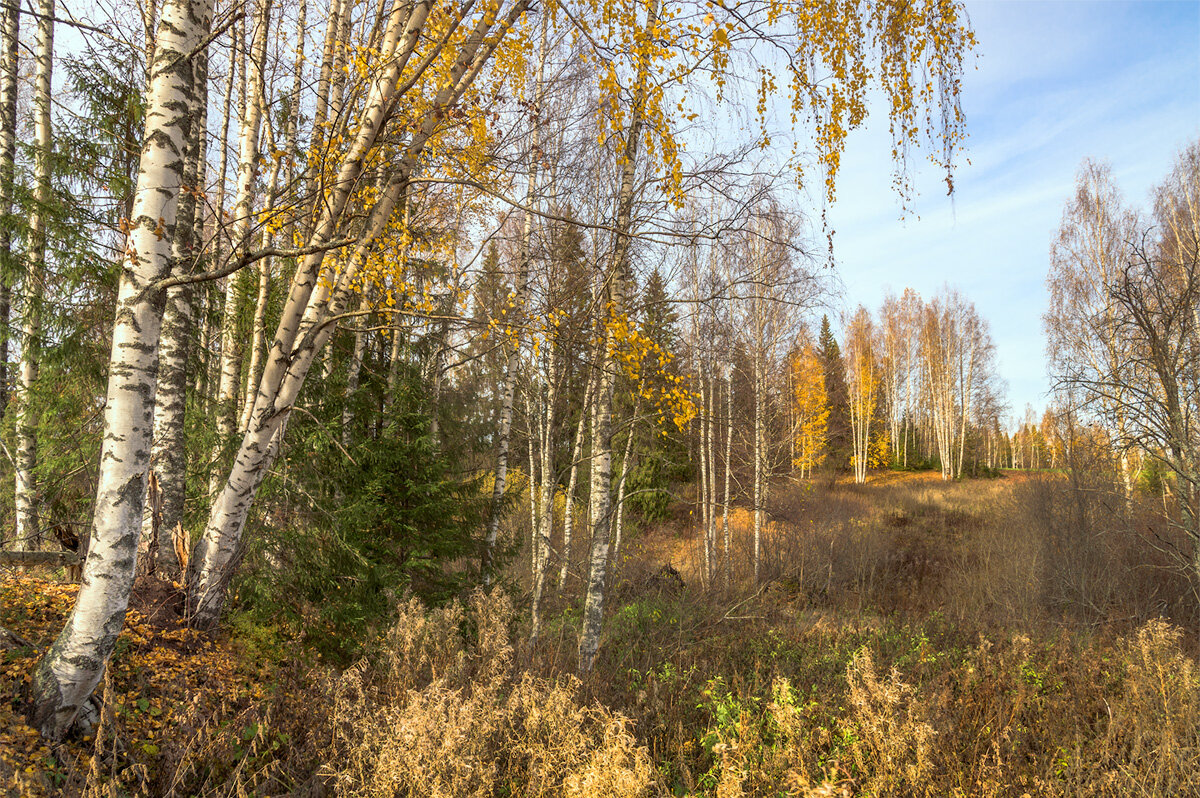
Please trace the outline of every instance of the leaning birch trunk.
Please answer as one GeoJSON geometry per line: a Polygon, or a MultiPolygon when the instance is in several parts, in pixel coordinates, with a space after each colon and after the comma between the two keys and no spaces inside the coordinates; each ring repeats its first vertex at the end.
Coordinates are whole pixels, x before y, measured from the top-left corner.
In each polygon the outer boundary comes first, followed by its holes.
{"type": "MultiPolygon", "coordinates": [[[[529,0],[517,0],[501,20],[491,8],[480,16],[453,61],[452,71],[421,118],[389,184],[378,199],[355,248],[337,280],[321,279],[324,255],[341,229],[343,215],[367,158],[401,94],[398,81],[421,36],[432,2],[428,0],[411,5],[394,0],[378,60],[386,65],[372,85],[357,126],[328,193],[321,196],[321,214],[309,239],[312,253],[303,257],[295,272],[257,392],[251,420],[224,485],[210,511],[209,519],[193,558],[195,568],[189,584],[188,608],[196,625],[211,626],[219,616],[240,546],[247,516],[257,490],[279,447],[275,439],[288,417],[314,360],[331,335],[330,319],[341,314],[375,239],[385,230],[422,151],[451,106],[467,91],[502,39],[528,7],[529,0]]],[[[403,92],[416,85],[430,59],[426,59],[413,75],[408,75],[403,92]]]]}
{"type": "MultiPolygon", "coordinates": [[[[265,59],[271,0],[257,0],[248,69],[244,66],[242,72],[247,81],[240,133],[236,191],[233,209],[232,229],[233,257],[244,255],[250,249],[254,219],[253,208],[261,123],[265,99],[262,94],[264,83],[265,59]]],[[[210,476],[210,495],[216,495],[223,471],[224,453],[237,431],[237,407],[240,366],[237,325],[242,296],[245,292],[245,272],[238,272],[228,277],[221,335],[221,346],[213,469],[210,476]]]]}
{"type": "MultiPolygon", "coordinates": [[[[159,345],[159,367],[155,400],[153,447],[151,454],[151,468],[159,491],[157,517],[150,511],[145,514],[142,534],[148,553],[147,570],[161,569],[170,574],[176,573],[179,565],[173,536],[182,523],[186,493],[186,444],[185,417],[188,361],[195,311],[196,286],[184,284],[168,289],[159,345]]],[[[199,239],[198,187],[204,182],[207,111],[207,51],[201,51],[195,59],[195,84],[199,112],[188,141],[171,255],[172,272],[186,275],[196,268],[199,239]]]]}
{"type": "MultiPolygon", "coordinates": [[[[616,342],[614,322],[624,311],[624,272],[627,266],[631,241],[633,207],[641,125],[648,81],[648,67],[644,59],[640,62],[628,136],[620,158],[621,174],[615,229],[616,237],[613,258],[609,266],[607,297],[603,324],[592,442],[591,484],[591,508],[592,542],[589,563],[589,572],[578,654],[578,671],[585,674],[591,672],[599,645],[608,559],[611,516],[612,417],[616,363],[614,359],[616,342]]],[[[653,26],[657,15],[657,5],[651,4],[646,25],[653,26]]]]}
{"type": "Polygon", "coordinates": [[[35,58],[36,62],[33,99],[35,170],[34,208],[29,218],[29,246],[23,283],[21,345],[21,354],[15,398],[17,447],[15,469],[16,549],[39,549],[41,539],[38,514],[38,488],[36,480],[38,414],[33,406],[32,396],[40,365],[42,306],[47,244],[46,212],[51,200],[50,178],[51,164],[51,83],[55,2],[51,0],[39,0],[35,58]]]}
{"type": "Polygon", "coordinates": [[[167,0],[163,10],[151,78],[133,219],[122,265],[116,308],[96,502],[89,547],[77,600],[62,632],[35,669],[30,721],[46,738],[61,739],[100,680],[123,624],[134,577],[151,438],[158,341],[165,293],[155,285],[169,273],[174,229],[187,145],[199,108],[193,61],[211,25],[211,0],[167,0]]]}
{"type": "Polygon", "coordinates": [[[15,156],[17,124],[19,21],[19,4],[6,4],[0,8],[0,219],[5,220],[0,226],[0,414],[8,405],[9,367],[9,328],[11,313],[11,288],[16,275],[16,264],[13,249],[12,211],[14,198],[15,156]]]}

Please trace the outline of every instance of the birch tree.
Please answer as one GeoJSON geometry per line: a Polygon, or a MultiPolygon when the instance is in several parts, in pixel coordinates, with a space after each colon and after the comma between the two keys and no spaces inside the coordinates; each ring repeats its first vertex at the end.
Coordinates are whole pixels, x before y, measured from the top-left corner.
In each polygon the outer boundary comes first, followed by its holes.
{"type": "Polygon", "coordinates": [[[864,484],[871,459],[871,424],[878,400],[878,385],[876,359],[874,348],[875,331],[868,311],[861,305],[849,319],[846,330],[846,383],[848,390],[855,483],[864,484]]]}
{"type": "Polygon", "coordinates": [[[200,113],[194,60],[202,48],[212,20],[211,0],[165,0],[147,92],[146,128],[128,241],[122,258],[117,310],[109,368],[110,379],[104,414],[104,437],[95,513],[78,598],[62,632],[35,669],[30,719],[44,736],[57,740],[67,731],[98,683],[123,624],[135,570],[152,430],[153,403],[164,292],[159,283],[169,274],[179,196],[191,126],[200,113]]]}
{"type": "Polygon", "coordinates": [[[272,441],[290,413],[314,359],[332,335],[330,320],[344,312],[350,293],[373,244],[386,227],[422,153],[454,105],[464,96],[510,29],[525,11],[529,0],[516,0],[510,5],[469,17],[470,7],[448,13],[451,34],[463,26],[467,32],[457,41],[446,34],[431,50],[418,53],[433,1],[406,6],[398,0],[391,5],[380,47],[380,67],[365,98],[347,147],[323,196],[306,250],[295,272],[259,383],[250,423],[235,456],[231,470],[211,508],[208,521],[193,558],[197,566],[189,584],[189,606],[198,625],[213,625],[221,612],[251,503],[276,451],[272,441]],[[393,117],[399,102],[420,83],[435,60],[450,67],[436,78],[437,91],[422,105],[425,109],[402,141],[388,181],[337,275],[324,272],[325,253],[344,231],[344,214],[382,131],[393,117]],[[414,71],[405,73],[411,60],[414,71]]]}
{"type": "Polygon", "coordinates": [[[34,176],[33,209],[29,219],[29,243],[22,282],[21,354],[15,393],[17,445],[15,472],[16,541],[19,548],[39,548],[41,540],[39,525],[39,490],[36,479],[38,418],[33,405],[33,393],[39,370],[42,344],[42,311],[47,251],[47,217],[51,209],[51,83],[52,82],[55,0],[39,0],[36,34],[33,108],[34,124],[34,176]]]}
{"type": "Polygon", "coordinates": [[[12,288],[17,272],[16,254],[13,250],[14,237],[13,216],[16,144],[17,138],[17,114],[20,23],[20,7],[16,4],[7,4],[0,9],[0,260],[0,355],[0,407],[8,407],[10,325],[12,305],[12,288]]]}

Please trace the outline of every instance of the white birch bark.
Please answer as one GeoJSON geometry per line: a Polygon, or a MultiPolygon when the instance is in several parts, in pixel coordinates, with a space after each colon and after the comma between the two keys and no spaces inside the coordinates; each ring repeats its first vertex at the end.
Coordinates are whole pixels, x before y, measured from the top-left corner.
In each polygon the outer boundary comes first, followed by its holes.
{"type": "Polygon", "coordinates": [[[729,365],[726,380],[726,431],[724,463],[725,467],[722,509],[722,522],[724,537],[725,585],[730,588],[732,581],[731,530],[729,520],[731,476],[731,462],[733,427],[732,404],[732,366],[729,365]]]}
{"type": "Polygon", "coordinates": [[[614,532],[612,556],[614,567],[619,566],[622,541],[625,492],[625,488],[630,468],[633,441],[640,412],[642,384],[639,384],[637,397],[635,401],[630,421],[621,463],[621,470],[616,491],[614,532]]]}
{"type": "Polygon", "coordinates": [[[714,441],[716,434],[716,383],[713,375],[714,365],[710,363],[708,375],[708,429],[704,436],[704,445],[708,451],[708,490],[704,497],[704,504],[708,505],[704,527],[704,549],[707,553],[707,573],[704,577],[710,587],[716,580],[716,447],[714,441]]]}
{"type": "Polygon", "coordinates": [[[32,393],[39,374],[42,327],[42,313],[47,243],[46,216],[51,200],[50,172],[51,146],[51,79],[52,73],[55,0],[39,0],[36,34],[34,91],[33,102],[35,170],[34,205],[29,217],[29,247],[26,259],[22,296],[21,353],[15,396],[17,449],[15,463],[16,549],[35,549],[40,547],[38,487],[35,473],[37,466],[37,431],[39,417],[32,403],[32,393]]]}
{"type": "Polygon", "coordinates": [[[708,501],[710,480],[709,450],[706,444],[706,436],[711,414],[710,408],[711,396],[706,393],[706,385],[701,362],[698,354],[701,344],[699,338],[698,325],[694,324],[693,329],[695,338],[694,347],[697,353],[696,362],[697,382],[699,401],[699,423],[697,427],[697,448],[700,476],[700,481],[697,499],[701,509],[700,518],[702,566],[702,579],[707,584],[711,570],[711,559],[712,555],[708,533],[708,523],[710,508],[708,501]]]}
{"type": "Polygon", "coordinates": [[[554,434],[556,430],[556,418],[558,363],[556,340],[551,336],[547,342],[547,377],[541,438],[542,462],[540,493],[541,519],[538,525],[538,538],[539,556],[534,576],[533,597],[531,605],[531,640],[536,641],[540,633],[541,607],[549,563],[550,547],[553,532],[554,498],[557,481],[554,453],[554,434]]]}
{"type": "MultiPolygon", "coordinates": [[[[644,58],[639,65],[627,136],[620,159],[621,179],[618,196],[613,257],[608,269],[604,324],[601,333],[603,342],[598,361],[598,378],[592,444],[591,483],[591,506],[592,542],[589,560],[589,575],[578,652],[578,671],[585,674],[591,672],[599,646],[608,560],[611,519],[612,415],[616,369],[614,361],[615,339],[615,318],[625,310],[624,279],[630,252],[636,171],[639,155],[642,115],[649,80],[647,63],[644,58]]],[[[646,25],[653,28],[657,18],[657,3],[650,3],[646,25]]]]}
{"type": "Polygon", "coordinates": [[[11,287],[17,274],[16,256],[13,250],[13,215],[18,86],[19,8],[18,4],[7,4],[0,8],[0,414],[8,407],[9,389],[9,346],[12,297],[11,287]]]}
{"type": "Polygon", "coordinates": [[[158,341],[165,294],[153,286],[169,272],[177,207],[191,125],[199,114],[193,59],[211,25],[211,0],[167,0],[163,8],[152,72],[133,218],[121,271],[111,351],[100,472],[89,548],[76,601],[65,627],[35,670],[31,720],[44,736],[57,740],[67,731],[99,681],[123,625],[135,569],[151,439],[158,341]]]}
{"type": "Polygon", "coordinates": [[[583,454],[583,447],[596,380],[594,372],[589,372],[579,418],[574,438],[568,482],[564,503],[563,537],[558,587],[560,593],[564,590],[570,565],[576,485],[583,454]]]}
{"type": "MultiPolygon", "coordinates": [[[[215,203],[213,209],[213,227],[208,248],[213,262],[221,262],[226,249],[225,240],[227,178],[229,155],[229,133],[233,109],[237,72],[236,50],[231,47],[222,103],[222,119],[217,142],[219,154],[215,180],[216,184],[215,203]]],[[[220,331],[213,328],[214,308],[218,305],[224,309],[224,302],[217,284],[210,284],[204,288],[206,298],[202,350],[205,359],[201,370],[202,384],[197,386],[197,394],[206,402],[206,409],[215,410],[216,406],[209,394],[210,387],[220,376],[213,373],[214,369],[219,369],[220,356],[213,357],[214,340],[219,340],[220,331]]],[[[219,447],[214,445],[210,460],[209,495],[213,494],[213,483],[219,457],[219,447]]]]}
{"type": "MultiPolygon", "coordinates": [[[[232,258],[245,254],[251,248],[254,223],[254,204],[261,125],[265,99],[263,95],[266,45],[270,20],[271,0],[256,0],[252,27],[252,42],[248,60],[240,70],[245,81],[244,104],[239,137],[239,152],[235,196],[232,212],[232,258]]],[[[210,479],[210,495],[215,494],[224,468],[222,455],[237,431],[237,415],[238,385],[241,367],[237,324],[242,297],[245,292],[245,272],[238,272],[228,278],[222,324],[220,361],[216,419],[216,447],[213,470],[210,479]]]]}
{"type": "MultiPolygon", "coordinates": [[[[764,391],[765,385],[764,365],[763,361],[765,354],[760,347],[754,358],[754,442],[753,453],[754,467],[753,500],[753,570],[755,583],[760,579],[762,538],[765,506],[765,434],[766,412],[764,391]]],[[[759,306],[762,300],[756,297],[755,304],[759,306]]]]}
{"type": "MultiPolygon", "coordinates": [[[[147,502],[142,535],[148,551],[147,568],[150,572],[159,569],[176,576],[179,562],[171,536],[178,525],[182,525],[186,490],[186,442],[185,419],[188,359],[194,322],[196,286],[180,285],[168,288],[159,344],[159,366],[155,399],[153,447],[151,454],[151,467],[159,494],[156,513],[147,502]]],[[[199,188],[204,184],[207,115],[207,52],[201,51],[195,59],[195,80],[198,114],[189,134],[171,255],[173,273],[184,274],[196,269],[200,240],[199,188]]]]}
{"type": "MultiPolygon", "coordinates": [[[[266,314],[273,268],[273,258],[263,258],[256,265],[258,279],[251,333],[250,354],[242,402],[243,411],[238,426],[239,432],[244,433],[249,423],[250,414],[266,348],[266,314]]],[[[282,159],[274,157],[267,189],[267,202],[264,212],[269,219],[274,211],[278,193],[278,183],[282,166],[282,159]]],[[[275,244],[275,233],[266,236],[266,243],[269,248],[275,244]]],[[[273,142],[268,142],[269,150],[275,150],[273,142]]]]}

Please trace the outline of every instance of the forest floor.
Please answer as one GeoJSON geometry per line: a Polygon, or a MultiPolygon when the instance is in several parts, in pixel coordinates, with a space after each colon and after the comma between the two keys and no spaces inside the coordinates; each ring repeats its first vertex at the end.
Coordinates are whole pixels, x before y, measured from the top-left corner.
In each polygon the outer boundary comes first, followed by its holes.
{"type": "MultiPolygon", "coordinates": [[[[0,653],[0,794],[545,796],[704,795],[897,796],[1200,795],[1200,700],[1194,601],[1185,577],[1142,545],[1150,518],[1124,508],[1126,536],[1096,534],[1115,508],[1071,500],[1062,475],[1008,474],[1001,479],[942,482],[936,474],[885,472],[865,484],[782,483],[774,487],[760,541],[759,580],[743,565],[706,588],[694,510],[681,499],[668,520],[629,537],[609,598],[605,633],[594,673],[581,682],[572,675],[579,618],[577,583],[550,599],[540,641],[529,644],[527,598],[515,576],[510,589],[432,610],[404,601],[368,657],[347,670],[326,667],[277,634],[235,615],[216,639],[188,631],[161,592],[142,588],[101,691],[104,709],[96,728],[57,747],[46,746],[22,720],[21,703],[36,656],[61,627],[76,588],[42,577],[9,575],[0,580],[0,624],[32,644],[0,653]]],[[[753,514],[736,507],[730,517],[733,561],[751,562],[753,514]]]]}

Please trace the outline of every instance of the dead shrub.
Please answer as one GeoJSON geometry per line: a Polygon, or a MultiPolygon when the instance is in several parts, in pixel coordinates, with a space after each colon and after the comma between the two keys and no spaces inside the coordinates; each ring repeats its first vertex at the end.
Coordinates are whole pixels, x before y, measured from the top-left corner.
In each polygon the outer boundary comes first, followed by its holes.
{"type": "Polygon", "coordinates": [[[930,752],[935,733],[933,727],[921,717],[920,704],[912,687],[901,680],[899,673],[894,667],[886,678],[878,676],[871,653],[865,649],[847,667],[851,720],[847,728],[854,738],[848,749],[859,778],[859,787],[868,794],[887,795],[924,795],[933,770],[930,752]]]}
{"type": "Polygon", "coordinates": [[[1122,646],[1124,672],[1118,695],[1107,709],[1111,713],[1106,732],[1085,746],[1078,746],[1063,770],[1064,794],[1112,797],[1134,795],[1159,796],[1200,795],[1200,683],[1195,662],[1181,652],[1182,631],[1158,620],[1147,623],[1122,646]]]}
{"type": "Polygon", "coordinates": [[[322,772],[339,796],[509,796],[590,795],[601,790],[614,797],[644,795],[653,774],[645,749],[638,747],[625,719],[597,705],[581,705],[578,681],[571,677],[550,681],[514,671],[509,629],[514,612],[511,602],[503,593],[475,593],[467,609],[456,604],[431,612],[422,612],[418,603],[404,604],[378,655],[345,672],[335,686],[333,720],[335,730],[331,754],[322,772]]]}

